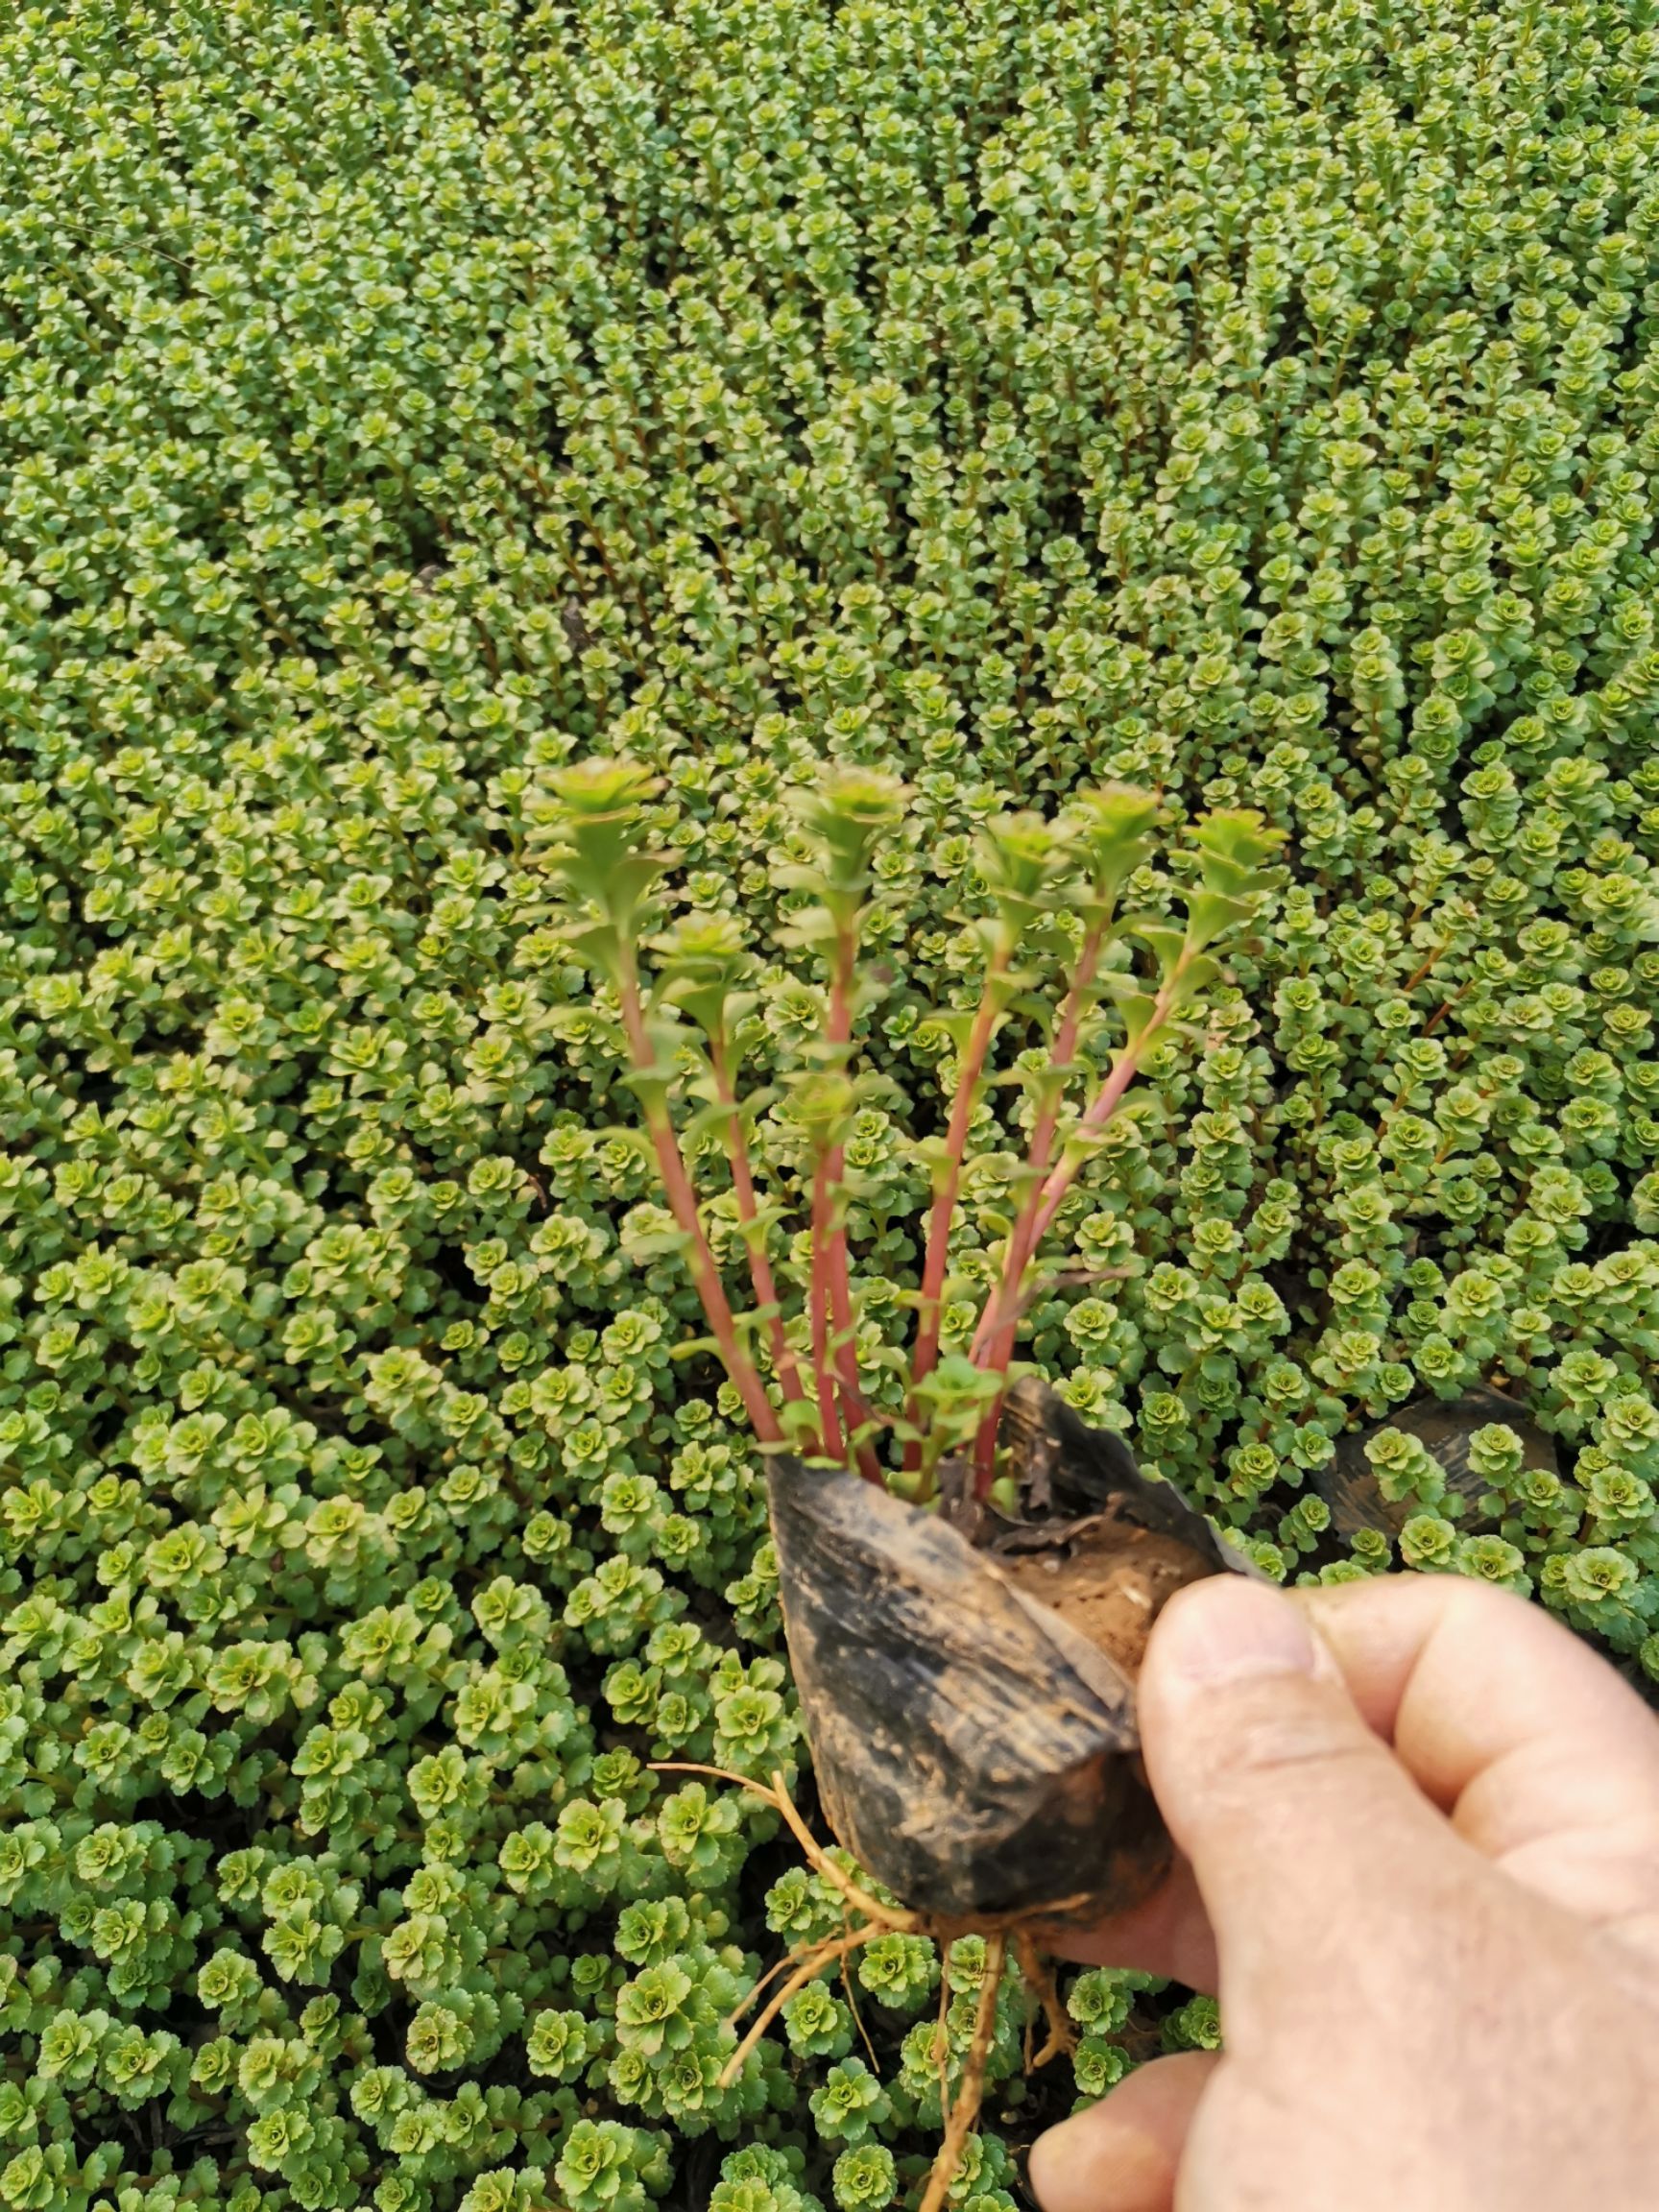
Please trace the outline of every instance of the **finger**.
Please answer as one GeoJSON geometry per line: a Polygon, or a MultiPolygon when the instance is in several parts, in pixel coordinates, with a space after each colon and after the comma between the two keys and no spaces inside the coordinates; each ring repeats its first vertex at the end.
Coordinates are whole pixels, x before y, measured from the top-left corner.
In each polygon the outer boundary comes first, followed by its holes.
{"type": "Polygon", "coordinates": [[[1516,1879],[1583,1917],[1659,1942],[1659,1723],[1632,1689],[1564,1626],[1538,1608],[1482,1583],[1455,1576],[1403,1576],[1296,1594],[1339,1664],[1359,1710],[1464,1838],[1516,1879]]]}
{"type": "Polygon", "coordinates": [[[1046,2212],[1169,2212],[1186,2134],[1200,2099],[1221,2056],[1221,2053],[1193,2052],[1158,2059],[1136,2070],[1098,2104],[1047,2130],[1031,2148],[1028,2170],[1031,2188],[1046,2212]]]}
{"type": "Polygon", "coordinates": [[[1190,1861],[1179,1855],[1155,1894],[1134,1910],[1101,1921],[1085,1932],[1061,1934],[1054,1938],[1052,1948],[1061,1956],[1082,1963],[1130,1969],[1163,1977],[1213,1995],[1218,1990],[1214,1939],[1190,1861]]]}
{"type": "Polygon", "coordinates": [[[1372,1727],[1390,1742],[1425,1792],[1450,1813],[1489,1768],[1544,1741],[1579,1748],[1585,1788],[1605,1780],[1618,1794],[1607,1802],[1647,1813],[1659,1801],[1659,1724],[1631,1687],[1567,1628],[1538,1607],[1484,1583],[1459,1576],[1403,1575],[1295,1593],[1338,1663],[1353,1698],[1372,1727]]]}
{"type": "Polygon", "coordinates": [[[1333,1656],[1312,1632],[1309,1614],[1271,1587],[1219,1575],[1176,1593],[1153,1631],[1140,1678],[1139,1707],[1147,1771],[1174,1839],[1190,1859],[1215,1936],[1232,2033],[1240,2026],[1239,1997],[1303,1985],[1310,1970],[1345,1977],[1343,1960],[1369,1940],[1379,1956],[1391,1951],[1414,1908],[1444,1909],[1447,1891],[1478,1866],[1357,1709],[1333,1656]]]}

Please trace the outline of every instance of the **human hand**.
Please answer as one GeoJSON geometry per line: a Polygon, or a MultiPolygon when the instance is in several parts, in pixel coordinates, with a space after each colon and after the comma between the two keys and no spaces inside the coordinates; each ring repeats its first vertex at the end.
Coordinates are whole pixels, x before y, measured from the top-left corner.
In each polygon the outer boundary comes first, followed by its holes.
{"type": "Polygon", "coordinates": [[[1181,1860],[1154,1900],[1070,1946],[1072,1957],[1162,1974],[1220,1996],[1226,2050],[1156,2059],[1033,2146],[1029,2176],[1045,2212],[1651,2212],[1659,2203],[1659,1726],[1633,1691],[1563,1627],[1524,1601],[1466,1578],[1405,1576],[1287,1594],[1222,1575],[1177,1594],[1155,1627],[1139,1686],[1144,1759],[1181,1860]]]}

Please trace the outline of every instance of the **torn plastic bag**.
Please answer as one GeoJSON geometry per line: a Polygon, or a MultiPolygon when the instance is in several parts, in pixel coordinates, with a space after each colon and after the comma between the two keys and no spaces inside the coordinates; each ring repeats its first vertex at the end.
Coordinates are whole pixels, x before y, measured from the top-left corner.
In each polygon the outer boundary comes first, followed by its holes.
{"type": "MultiPolygon", "coordinates": [[[[1317,1490],[1331,1507],[1333,1530],[1347,1541],[1362,1528],[1374,1528],[1396,1538],[1418,1506],[1413,1503],[1385,1500],[1364,1452],[1365,1443],[1383,1427],[1395,1427],[1418,1437],[1446,1472],[1450,1487],[1473,1506],[1491,1486],[1469,1467],[1469,1444],[1478,1429],[1500,1423],[1511,1429],[1523,1445],[1525,1467],[1560,1474],[1555,1439],[1516,1401],[1488,1386],[1480,1385],[1452,1401],[1431,1398],[1412,1402],[1384,1422],[1342,1437],[1329,1465],[1314,1478],[1317,1490]]],[[[1595,1635],[1586,1635],[1653,1710],[1659,1711],[1659,1684],[1637,1657],[1616,1650],[1595,1635]]],[[[1490,1525],[1472,1519],[1464,1525],[1472,1529],[1490,1525]]]]}
{"type": "MultiPolygon", "coordinates": [[[[941,1514],[920,1510],[851,1474],[812,1470],[783,1456],[769,1464],[771,1508],[787,1640],[825,1815],[839,1840],[907,1907],[948,1925],[1021,1917],[1083,1922],[1129,1907],[1151,1890],[1167,1865],[1171,1849],[1139,1759],[1132,1671],[1012,1580],[1012,1564],[974,1545],[941,1514]]],[[[1054,1510],[1110,1518],[1132,1544],[1143,1530],[1185,1548],[1185,1578],[1250,1566],[1166,1485],[1143,1478],[1118,1437],[1089,1429],[1048,1390],[1025,1388],[1015,1417],[1029,1429],[1026,1464],[1040,1497],[1045,1483],[1054,1510]]]]}
{"type": "Polygon", "coordinates": [[[1469,1466],[1469,1446],[1474,1434],[1483,1427],[1501,1423],[1510,1428],[1524,1446],[1526,1467],[1557,1472],[1554,1442],[1518,1403],[1482,1384],[1454,1400],[1428,1398],[1412,1402],[1372,1428],[1342,1436],[1329,1464],[1314,1478],[1315,1487],[1331,1508],[1333,1528],[1339,1537],[1349,1540],[1362,1529],[1376,1529],[1397,1537],[1407,1520],[1422,1508],[1413,1502],[1391,1502],[1384,1497],[1365,1453],[1365,1444],[1386,1427],[1416,1436],[1446,1473],[1450,1487],[1472,1504],[1491,1486],[1469,1466]]]}

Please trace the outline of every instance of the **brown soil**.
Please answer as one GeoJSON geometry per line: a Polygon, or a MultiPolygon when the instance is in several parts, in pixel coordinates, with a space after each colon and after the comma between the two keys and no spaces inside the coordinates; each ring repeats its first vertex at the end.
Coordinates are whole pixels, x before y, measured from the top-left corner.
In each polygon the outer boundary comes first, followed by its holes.
{"type": "Polygon", "coordinates": [[[1209,1563],[1178,1539],[1121,1522],[1107,1522],[1075,1534],[1062,1550],[1014,1556],[994,1554],[998,1570],[1024,1595],[1049,1607],[1133,1675],[1139,1670],[1153,1621],[1166,1599],[1178,1588],[1214,1572],[1209,1563]]]}

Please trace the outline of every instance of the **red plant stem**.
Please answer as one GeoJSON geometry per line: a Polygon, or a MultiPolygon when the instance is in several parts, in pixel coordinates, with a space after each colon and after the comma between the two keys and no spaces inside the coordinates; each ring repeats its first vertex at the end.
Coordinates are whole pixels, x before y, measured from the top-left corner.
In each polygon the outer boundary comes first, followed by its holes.
{"type": "MultiPolygon", "coordinates": [[[[1144,1051],[1166,1022],[1174,1001],[1177,974],[1159,991],[1148,1022],[1133,1046],[1126,1047],[1082,1118],[1078,1131],[1095,1134],[1109,1122],[1133,1082],[1144,1051]]],[[[1019,1299],[1024,1265],[1007,1296],[1007,1275],[982,1316],[970,1355],[982,1369],[1004,1376],[1011,1361],[1019,1327],[1019,1299]]],[[[1038,1189],[1027,1257],[1036,1251],[1072,1184],[1083,1161],[1080,1153],[1060,1160],[1038,1189]]],[[[1001,1391],[988,1408],[976,1433],[974,1449],[975,1494],[982,1499],[989,1491],[995,1473],[995,1453],[1003,1397],[1001,1391]]]]}
{"type": "MultiPolygon", "coordinates": [[[[845,1460],[850,1445],[841,1429],[855,1432],[869,1418],[858,1378],[850,1283],[849,1252],[844,1224],[836,1219],[835,1194],[844,1179],[844,1148],[837,1143],[827,1150],[814,1176],[812,1217],[811,1334],[813,1362],[826,1454],[845,1460]]],[[[826,1041],[832,1053],[844,1058],[852,1037],[853,996],[857,948],[855,928],[848,925],[837,929],[826,1041]]],[[[859,1469],[866,1479],[880,1485],[883,1477],[868,1439],[856,1448],[859,1469]]]]}
{"type": "Polygon", "coordinates": [[[1401,987],[1402,995],[1407,995],[1424,981],[1450,947],[1450,939],[1436,946],[1411,975],[1401,987]]]}
{"type": "MultiPolygon", "coordinates": [[[[1013,1251],[998,1287],[987,1304],[971,1347],[970,1357],[981,1367],[991,1369],[1006,1363],[1006,1354],[994,1349],[1006,1334],[1011,1318],[1010,1310],[1017,1303],[1025,1264],[1047,1230],[1082,1162],[1074,1157],[1056,1165],[1038,1188],[1029,1206],[1025,1248],[1018,1272],[1012,1268],[1013,1251]]],[[[1109,1120],[1137,1072],[1139,1053],[1124,1053],[1079,1124],[1080,1130],[1095,1132],[1109,1120]]]]}
{"type": "Polygon", "coordinates": [[[821,1440],[826,1455],[844,1461],[846,1447],[837,1417],[833,1370],[829,1348],[831,1297],[830,1276],[835,1262],[832,1250],[830,1165],[835,1153],[831,1149],[820,1161],[814,1177],[811,1211],[811,1248],[810,1309],[811,1355],[820,1417],[821,1440]]]}
{"type": "Polygon", "coordinates": [[[1475,979],[1472,975],[1452,998],[1446,1000],[1425,1025],[1423,1032],[1424,1037],[1431,1035],[1440,1022],[1461,1000],[1474,987],[1475,979]]]}
{"type": "MultiPolygon", "coordinates": [[[[1163,1023],[1166,1012],[1158,1011],[1134,1047],[1126,1049],[1079,1124],[1080,1133],[1096,1134],[1109,1121],[1138,1073],[1141,1056],[1163,1023]]],[[[1083,1163],[1075,1155],[1059,1163],[1050,1172],[1042,1189],[1040,1206],[1035,1225],[1035,1236],[1038,1242],[1046,1232],[1083,1163]]]]}
{"type": "MultiPolygon", "coordinates": [[[[947,1270],[950,1231],[960,1189],[962,1166],[973,1110],[996,1021],[996,986],[1006,971],[1012,950],[999,948],[993,953],[961,1062],[947,1133],[945,1168],[933,1197],[927,1227],[919,1322],[911,1373],[912,1393],[937,1362],[942,1322],[942,1296],[947,1270]]],[[[906,1454],[906,1466],[919,1448],[911,1445],[906,1454]]]]}
{"type": "MultiPolygon", "coordinates": [[[[743,1350],[719,1272],[701,1222],[695,1192],[667,1109],[660,1103],[645,1108],[645,1118],[669,1208],[688,1242],[687,1261],[698,1295],[729,1376],[739,1394],[757,1437],[764,1444],[781,1445],[785,1438],[756,1367],[743,1350]]],[[[645,1024],[637,982],[629,975],[622,980],[619,993],[625,1033],[637,1069],[645,1073],[656,1067],[645,1024]]]]}
{"type": "MultiPolygon", "coordinates": [[[[833,1251],[830,1272],[830,1293],[835,1342],[834,1362],[839,1382],[841,1407],[849,1431],[854,1433],[866,1427],[870,1416],[862,1395],[857,1366],[856,1342],[850,1289],[845,1224],[837,1219],[831,1229],[833,1251]]],[[[869,1480],[881,1487],[883,1475],[867,1435],[854,1447],[860,1473],[869,1480]]]]}
{"type": "MultiPolygon", "coordinates": [[[[1028,1190],[1012,1233],[999,1285],[990,1297],[974,1340],[971,1356],[977,1363],[997,1330],[1017,1303],[1026,1268],[1039,1240],[1038,1219],[1043,1201],[1043,1185],[1049,1164],[1060,1116],[1061,1096],[1058,1091],[1042,1109],[1033,1132],[1027,1160],[1028,1190]]],[[[1053,1045],[1053,1065],[1062,1069],[1069,1067],[1075,1051],[1087,994],[1093,985],[1105,934],[1104,921],[1086,936],[1053,1045]]]]}
{"type": "Polygon", "coordinates": [[[728,1374],[739,1393],[756,1434],[762,1443],[779,1445],[785,1439],[758,1374],[737,1338],[734,1320],[698,1214],[696,1199],[674,1131],[665,1113],[660,1110],[646,1117],[669,1207],[689,1242],[688,1262],[697,1291],[728,1374]]]}
{"type": "MultiPolygon", "coordinates": [[[[728,1126],[727,1149],[739,1222],[751,1232],[759,1213],[748,1152],[723,1041],[711,1042],[710,1054],[718,1099],[733,1112],[728,1126]]],[[[751,1279],[758,1308],[771,1315],[767,1325],[775,1367],[786,1399],[803,1402],[805,1394],[797,1362],[784,1335],[779,1296],[769,1259],[757,1236],[746,1237],[751,1279]]]]}

